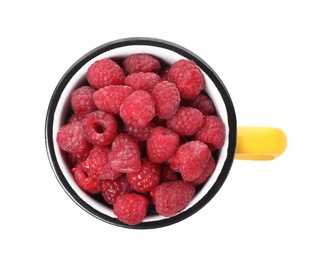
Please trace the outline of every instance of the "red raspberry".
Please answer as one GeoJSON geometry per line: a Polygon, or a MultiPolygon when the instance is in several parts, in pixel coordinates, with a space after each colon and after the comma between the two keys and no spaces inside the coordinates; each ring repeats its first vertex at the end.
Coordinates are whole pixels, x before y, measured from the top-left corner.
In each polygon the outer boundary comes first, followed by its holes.
{"type": "Polygon", "coordinates": [[[151,191],[158,183],[159,185],[160,177],[160,165],[152,162],[147,158],[142,158],[141,162],[142,166],[140,170],[136,172],[126,174],[127,179],[131,186],[135,191],[143,193],[151,191]]]}
{"type": "Polygon", "coordinates": [[[104,199],[108,204],[113,205],[119,196],[121,196],[125,194],[127,194],[133,191],[130,184],[129,183],[125,177],[120,177],[114,180],[103,180],[102,183],[101,189],[101,193],[104,199]]]}
{"type": "Polygon", "coordinates": [[[175,170],[174,172],[168,164],[162,164],[161,167],[160,181],[161,183],[166,182],[178,180],[178,176],[176,175],[175,170]]]}
{"type": "Polygon", "coordinates": [[[176,112],[180,104],[180,94],[175,84],[172,83],[167,81],[162,81],[162,82],[156,85],[151,94],[153,99],[155,103],[155,107],[157,116],[162,119],[168,119],[175,115],[176,112]]]}
{"type": "Polygon", "coordinates": [[[167,128],[160,126],[158,126],[153,129],[151,137],[147,140],[147,154],[149,158],[152,162],[159,163],[165,162],[171,158],[174,154],[179,146],[180,141],[180,137],[173,131],[167,128]]]}
{"type": "Polygon", "coordinates": [[[161,215],[166,217],[170,217],[181,211],[186,208],[193,197],[195,193],[195,189],[193,185],[187,182],[182,181],[178,180],[176,181],[168,182],[160,184],[153,189],[150,193],[152,200],[155,205],[155,209],[157,213],[161,215]]]}
{"type": "Polygon", "coordinates": [[[195,179],[192,182],[193,185],[195,186],[199,185],[203,183],[211,176],[214,171],[216,167],[216,163],[213,157],[214,156],[211,156],[208,161],[204,169],[200,175],[200,176],[195,179]]]}
{"type": "Polygon", "coordinates": [[[84,115],[72,114],[71,115],[68,120],[68,121],[66,122],[71,123],[75,122],[80,121],[85,117],[84,115]]]}
{"type": "Polygon", "coordinates": [[[115,171],[111,169],[109,159],[110,161],[110,155],[111,151],[109,147],[107,146],[94,146],[91,150],[88,156],[84,162],[82,164],[85,172],[91,177],[102,179],[115,179],[119,177],[124,173],[116,171],[115,171]]]}
{"type": "Polygon", "coordinates": [[[123,85],[111,85],[101,88],[94,93],[93,98],[95,104],[98,109],[115,115],[119,115],[120,107],[124,99],[132,93],[133,93],[133,89],[131,87],[123,85]]]}
{"type": "Polygon", "coordinates": [[[128,134],[120,133],[112,143],[111,156],[110,164],[112,169],[119,172],[126,172],[124,173],[140,171],[141,167],[141,163],[140,152],[137,142],[128,134]]]}
{"type": "Polygon", "coordinates": [[[65,125],[60,128],[57,134],[57,142],[60,148],[65,151],[69,153],[79,155],[83,155],[88,153],[90,149],[90,145],[85,136],[83,130],[81,121],[77,121],[77,122],[70,123],[65,125]]]}
{"type": "Polygon", "coordinates": [[[197,132],[196,131],[200,129],[203,123],[203,114],[198,110],[194,108],[190,107],[186,107],[180,106],[182,107],[179,107],[175,115],[171,118],[167,120],[167,126],[181,136],[189,136],[193,135],[197,132]]]}
{"type": "Polygon", "coordinates": [[[89,86],[83,86],[73,91],[71,95],[71,106],[73,110],[76,114],[83,115],[94,111],[97,109],[93,101],[93,94],[95,90],[95,89],[89,86]]]}
{"type": "Polygon", "coordinates": [[[152,56],[148,54],[144,54],[140,53],[141,54],[133,54],[127,57],[123,60],[122,66],[126,74],[130,74],[140,72],[158,72],[161,66],[160,67],[160,62],[152,56]]]}
{"type": "Polygon", "coordinates": [[[95,145],[110,145],[118,133],[118,126],[117,122],[115,118],[112,114],[107,113],[103,111],[94,111],[94,112],[87,114],[83,120],[82,119],[84,133],[88,141],[95,145]]]}
{"type": "Polygon", "coordinates": [[[142,222],[145,217],[146,216],[149,204],[149,200],[145,197],[141,195],[134,193],[128,193],[117,198],[116,202],[114,204],[113,209],[114,213],[120,221],[129,225],[136,225],[142,222]]]}
{"type": "Polygon", "coordinates": [[[95,194],[100,193],[101,189],[101,183],[100,179],[90,177],[85,173],[81,164],[80,163],[71,169],[74,175],[74,178],[80,188],[87,192],[91,194],[95,194]]]}
{"type": "Polygon", "coordinates": [[[151,92],[155,86],[156,85],[160,82],[161,82],[160,76],[158,74],[151,72],[140,72],[136,73],[133,73],[129,75],[125,78],[125,85],[127,85],[131,87],[135,90],[145,90],[149,92],[151,92]]]}
{"type": "Polygon", "coordinates": [[[215,114],[216,110],[215,111],[215,107],[212,101],[208,96],[204,94],[200,94],[194,99],[189,99],[184,101],[184,104],[187,106],[193,107],[197,109],[203,113],[203,115],[210,115],[215,114]]]}
{"type": "Polygon", "coordinates": [[[124,99],[120,108],[120,116],[125,123],[126,124],[135,128],[139,128],[146,127],[155,115],[155,109],[153,101],[151,95],[147,91],[141,90],[137,90],[130,95],[124,99]]]}
{"type": "Polygon", "coordinates": [[[188,181],[193,181],[200,176],[206,165],[211,155],[211,151],[205,143],[198,141],[190,141],[179,146],[178,150],[173,157],[171,161],[171,165],[172,169],[176,171],[181,173],[183,180],[188,181]]]}
{"type": "Polygon", "coordinates": [[[155,125],[153,121],[152,121],[145,127],[141,128],[137,128],[130,126],[124,125],[123,127],[125,132],[129,134],[137,140],[142,141],[146,141],[150,137],[152,132],[155,125]]]}
{"type": "Polygon", "coordinates": [[[89,83],[93,88],[98,89],[105,86],[112,85],[123,85],[124,83],[125,75],[122,69],[117,63],[112,60],[108,58],[98,60],[93,63],[88,69],[87,74],[86,76],[89,83]]]}
{"type": "Polygon", "coordinates": [[[223,122],[221,118],[217,116],[209,115],[205,116],[204,117],[204,122],[201,128],[196,134],[195,137],[196,139],[209,144],[210,149],[214,151],[214,150],[221,149],[224,143],[225,137],[225,127],[223,122]]]}
{"type": "Polygon", "coordinates": [[[172,64],[168,74],[169,78],[169,81],[173,82],[178,87],[181,97],[187,99],[192,99],[198,96],[201,91],[204,87],[205,83],[204,77],[201,71],[194,61],[182,59],[172,64]]]}

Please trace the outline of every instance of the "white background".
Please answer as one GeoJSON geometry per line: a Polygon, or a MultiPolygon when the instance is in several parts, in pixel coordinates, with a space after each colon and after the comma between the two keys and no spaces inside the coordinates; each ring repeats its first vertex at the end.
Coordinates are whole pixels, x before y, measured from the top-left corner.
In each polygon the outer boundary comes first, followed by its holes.
{"type": "Polygon", "coordinates": [[[1,170],[0,259],[7,259],[133,259],[240,259],[314,259],[314,225],[313,114],[314,52],[314,8],[311,1],[168,1],[61,1],[30,1],[1,1],[0,8],[1,47],[0,52],[1,78],[1,143],[1,170]],[[44,124],[47,107],[53,90],[65,71],[81,56],[95,47],[112,40],[132,36],[148,36],[169,40],[188,48],[206,60],[222,79],[229,91],[235,106],[239,125],[259,125],[280,127],[286,132],[289,144],[285,154],[273,161],[261,162],[235,161],[225,185],[208,205],[199,212],[183,222],[164,228],[152,230],[132,230],[115,227],[100,221],[79,208],[65,193],[52,172],[46,154],[44,138],[44,124]]]}

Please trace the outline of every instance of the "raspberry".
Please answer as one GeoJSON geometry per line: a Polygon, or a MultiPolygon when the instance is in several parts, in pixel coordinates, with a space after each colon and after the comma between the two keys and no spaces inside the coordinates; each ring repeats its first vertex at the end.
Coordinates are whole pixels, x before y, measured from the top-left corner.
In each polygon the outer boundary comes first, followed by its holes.
{"type": "Polygon", "coordinates": [[[173,157],[171,161],[171,165],[172,169],[176,171],[181,173],[183,180],[188,181],[193,181],[200,176],[205,167],[207,162],[211,156],[211,152],[206,144],[200,141],[190,141],[179,146],[177,151],[173,157]]]}
{"type": "Polygon", "coordinates": [[[202,89],[204,88],[205,82],[203,75],[201,71],[194,61],[182,59],[172,64],[168,73],[169,81],[173,82],[178,88],[181,96],[181,98],[190,99],[197,97],[202,89]]]}
{"type": "Polygon", "coordinates": [[[136,73],[133,73],[129,75],[125,78],[125,85],[127,85],[131,87],[135,90],[145,90],[149,92],[151,92],[155,86],[156,85],[160,82],[161,82],[160,76],[158,74],[151,72],[140,72],[136,73]]]}
{"type": "Polygon", "coordinates": [[[115,118],[112,114],[107,113],[103,111],[94,111],[94,112],[87,114],[83,120],[82,119],[84,133],[88,141],[95,145],[110,145],[118,133],[118,126],[117,122],[115,118]]]}
{"type": "Polygon", "coordinates": [[[102,179],[115,179],[119,177],[124,173],[116,171],[115,171],[111,169],[109,161],[110,159],[110,154],[111,152],[109,147],[107,146],[94,146],[91,150],[88,156],[84,162],[82,164],[85,172],[91,177],[102,179]]]}
{"type": "Polygon", "coordinates": [[[152,132],[155,125],[153,121],[152,121],[145,127],[141,128],[137,128],[129,126],[128,126],[124,124],[123,128],[125,132],[129,134],[137,140],[142,141],[146,141],[150,137],[152,132]]]}
{"type": "Polygon", "coordinates": [[[175,172],[171,168],[168,164],[162,164],[161,168],[160,181],[161,183],[166,182],[178,180],[178,178],[175,172]]]}
{"type": "Polygon", "coordinates": [[[199,185],[203,183],[211,176],[214,171],[216,167],[216,164],[214,159],[213,156],[211,156],[206,164],[205,168],[204,169],[200,175],[200,176],[193,180],[192,183],[195,186],[199,185]]]}
{"type": "Polygon", "coordinates": [[[194,61],[183,59],[169,65],[161,64],[159,60],[151,55],[143,53],[137,53],[120,60],[113,60],[109,58],[98,60],[91,64],[86,73],[86,79],[89,85],[82,85],[72,92],[70,99],[72,113],[66,124],[59,129],[56,140],[60,148],[64,151],[69,167],[78,186],[84,191],[91,194],[97,194],[97,199],[103,197],[103,203],[112,205],[114,213],[121,222],[130,225],[136,225],[142,222],[149,208],[162,216],[170,217],[182,211],[187,207],[195,193],[195,189],[208,180],[215,170],[216,162],[211,152],[222,147],[225,139],[226,132],[224,123],[217,114],[212,99],[204,91],[205,80],[201,70],[194,61]]]}
{"type": "Polygon", "coordinates": [[[95,104],[98,109],[112,114],[114,115],[118,115],[120,110],[120,107],[124,99],[132,93],[133,93],[133,89],[131,87],[123,85],[110,85],[102,88],[101,88],[94,93],[93,98],[95,104]]]}
{"type": "Polygon", "coordinates": [[[142,222],[145,217],[146,216],[149,204],[149,200],[145,197],[141,195],[134,193],[130,193],[121,196],[117,198],[116,202],[114,204],[113,209],[114,213],[120,221],[129,225],[136,225],[142,222]]]}
{"type": "Polygon", "coordinates": [[[215,107],[212,101],[208,96],[204,94],[199,94],[195,99],[191,99],[185,100],[184,104],[187,106],[193,107],[197,109],[203,113],[203,115],[210,115],[215,114],[216,110],[215,111],[215,107]]]}
{"type": "Polygon", "coordinates": [[[122,69],[117,63],[112,60],[108,58],[98,60],[93,63],[88,69],[87,74],[86,76],[89,83],[93,88],[98,89],[105,86],[112,85],[123,85],[124,83],[125,75],[122,69]]]}
{"type": "Polygon", "coordinates": [[[125,194],[127,194],[133,191],[130,185],[125,177],[119,177],[118,179],[112,180],[107,179],[102,181],[101,192],[102,195],[104,199],[108,204],[113,205],[119,196],[121,196],[125,194]]]}
{"type": "Polygon", "coordinates": [[[153,99],[155,103],[155,107],[157,116],[162,119],[168,119],[175,115],[176,112],[180,104],[180,94],[175,84],[171,83],[167,81],[161,81],[163,82],[157,84],[153,90],[151,94],[153,99]]]}
{"type": "Polygon", "coordinates": [[[126,125],[138,128],[146,127],[155,115],[155,109],[153,101],[151,95],[147,91],[141,90],[137,90],[130,95],[124,99],[120,108],[120,116],[126,125]]]}
{"type": "Polygon", "coordinates": [[[140,72],[158,72],[161,66],[159,61],[149,54],[140,53],[138,54],[133,54],[125,58],[122,63],[122,66],[126,74],[130,74],[140,72]]]}
{"type": "Polygon", "coordinates": [[[76,121],[81,121],[85,116],[83,115],[75,114],[71,114],[71,115],[68,120],[67,122],[69,123],[78,122],[76,121]]]}
{"type": "Polygon", "coordinates": [[[175,115],[171,118],[167,120],[167,126],[181,136],[181,137],[195,135],[196,131],[200,129],[203,123],[203,114],[198,110],[194,108],[190,107],[186,107],[180,106],[182,107],[179,107],[175,115]]]}
{"type": "Polygon", "coordinates": [[[214,150],[221,149],[224,143],[225,137],[225,127],[223,122],[221,118],[217,116],[209,115],[205,116],[204,117],[204,122],[201,128],[196,134],[195,137],[196,139],[209,144],[210,149],[214,151],[214,150]]]}
{"type": "Polygon", "coordinates": [[[79,164],[72,168],[72,173],[74,174],[74,178],[79,187],[85,191],[91,194],[96,194],[100,192],[101,190],[101,182],[100,180],[96,178],[90,177],[85,173],[81,164],[79,162],[79,164]]]}
{"type": "Polygon", "coordinates": [[[176,181],[168,182],[160,184],[153,189],[150,193],[156,212],[161,215],[166,217],[170,217],[181,211],[186,208],[193,197],[195,193],[195,189],[193,185],[187,182],[182,181],[178,180],[176,181]]]}
{"type": "Polygon", "coordinates": [[[180,139],[178,135],[173,131],[167,128],[160,126],[158,126],[153,129],[151,137],[147,140],[147,154],[149,158],[152,162],[159,163],[165,162],[171,158],[172,157],[179,146],[180,139]]]}
{"type": "Polygon", "coordinates": [[[131,186],[135,191],[143,193],[151,191],[158,183],[159,185],[160,177],[160,165],[155,163],[154,163],[147,158],[142,158],[141,162],[142,166],[140,170],[136,172],[126,174],[127,179],[131,186]]]}
{"type": "Polygon", "coordinates": [[[140,171],[141,167],[140,151],[137,143],[129,134],[120,133],[112,143],[110,164],[112,169],[119,172],[126,172],[124,173],[140,171]]]}
{"type": "Polygon", "coordinates": [[[78,122],[69,123],[65,125],[60,128],[57,134],[57,142],[60,148],[65,151],[69,153],[79,155],[83,155],[89,152],[90,148],[90,144],[89,143],[85,137],[81,121],[76,121],[78,122]]]}
{"type": "Polygon", "coordinates": [[[73,110],[76,114],[83,115],[94,111],[97,109],[93,101],[93,94],[95,90],[95,89],[89,86],[83,86],[79,88],[72,92],[71,97],[71,105],[73,110]]]}

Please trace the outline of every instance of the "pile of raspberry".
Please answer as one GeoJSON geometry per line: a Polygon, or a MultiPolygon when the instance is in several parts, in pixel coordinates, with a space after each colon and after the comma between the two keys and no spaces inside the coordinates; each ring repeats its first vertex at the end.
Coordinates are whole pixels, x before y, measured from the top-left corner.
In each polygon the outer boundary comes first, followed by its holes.
{"type": "Polygon", "coordinates": [[[185,59],[178,60],[172,64],[164,64],[157,58],[147,53],[135,53],[121,60],[106,58],[95,61],[88,69],[86,76],[86,84],[77,88],[71,95],[71,115],[57,133],[57,142],[67,159],[77,185],[87,193],[93,196],[100,196],[104,204],[111,206],[118,220],[129,225],[136,225],[142,222],[149,211],[169,218],[185,209],[191,201],[198,187],[208,180],[216,168],[214,152],[222,148],[225,138],[225,128],[221,119],[216,113],[215,107],[211,99],[204,91],[205,80],[201,71],[194,61],[185,59]]]}

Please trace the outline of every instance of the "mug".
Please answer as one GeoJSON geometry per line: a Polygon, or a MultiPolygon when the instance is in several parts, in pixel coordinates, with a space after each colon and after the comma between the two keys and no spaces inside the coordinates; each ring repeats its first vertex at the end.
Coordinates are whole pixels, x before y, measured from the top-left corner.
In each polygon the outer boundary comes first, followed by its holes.
{"type": "Polygon", "coordinates": [[[286,135],[281,129],[269,127],[237,126],[236,113],[230,96],[223,82],[210,66],[200,57],[191,51],[175,43],[160,39],[143,37],[131,37],[112,41],[104,44],[90,51],[75,62],[65,73],[57,85],[52,95],[47,112],[45,126],[45,141],[47,153],[51,166],[59,183],[72,200],[84,210],[93,216],[101,220],[114,225],[128,228],[143,229],[163,227],[176,223],[194,214],[206,205],[216,194],[225,182],[231,168],[234,159],[251,160],[271,160],[277,158],[285,151],[287,143],[286,135]],[[119,221],[113,213],[112,207],[104,204],[99,198],[88,195],[77,186],[68,164],[56,141],[57,132],[66,121],[69,116],[70,106],[70,94],[86,81],[86,73],[89,66],[97,60],[105,58],[122,59],[134,53],[147,53],[153,55],[166,64],[171,64],[180,59],[186,59],[193,60],[201,70],[205,79],[205,91],[211,98],[215,106],[217,114],[224,121],[226,133],[225,142],[217,155],[215,170],[209,179],[198,190],[186,209],[173,216],[168,218],[155,214],[148,214],[142,223],[134,226],[130,226],[119,221]]]}

